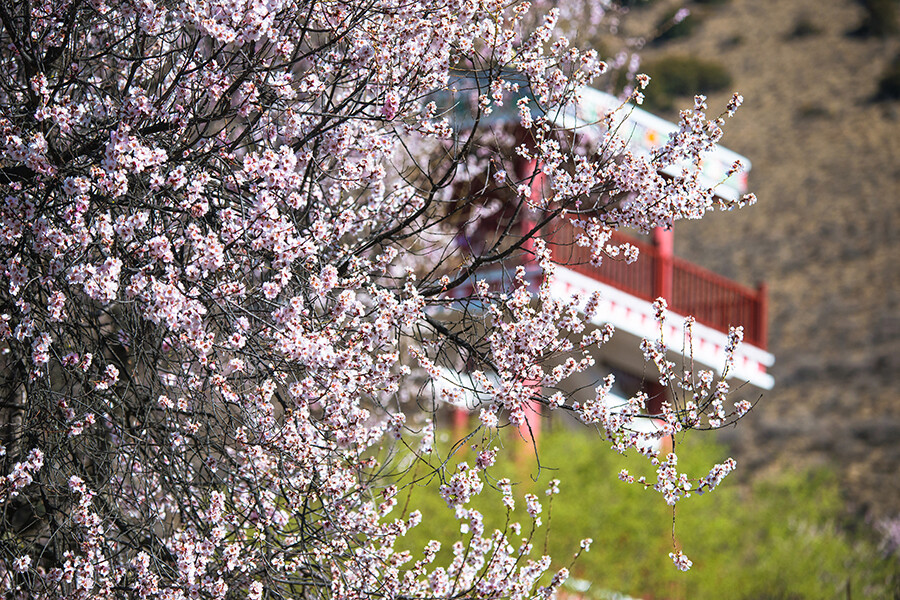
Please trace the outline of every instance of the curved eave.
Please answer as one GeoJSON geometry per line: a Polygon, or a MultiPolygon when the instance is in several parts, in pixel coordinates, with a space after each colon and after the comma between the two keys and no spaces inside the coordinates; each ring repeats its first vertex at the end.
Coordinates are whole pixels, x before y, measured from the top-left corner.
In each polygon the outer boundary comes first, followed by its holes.
{"type": "MultiPolygon", "coordinates": [[[[638,342],[642,339],[657,339],[660,329],[654,318],[653,308],[647,301],[563,267],[558,267],[550,283],[551,292],[556,298],[567,299],[576,293],[586,300],[591,293],[600,292],[601,301],[594,320],[595,325],[612,324],[620,335],[624,333],[638,342]]],[[[664,339],[673,355],[689,359],[694,365],[709,369],[721,374],[725,367],[724,349],[728,341],[727,334],[699,323],[693,323],[691,339],[687,339],[685,332],[685,316],[669,312],[664,327],[664,339]]],[[[733,366],[728,373],[728,379],[749,384],[761,390],[770,390],[774,385],[774,379],[766,370],[774,364],[774,355],[749,343],[742,343],[735,353],[733,366]]]]}

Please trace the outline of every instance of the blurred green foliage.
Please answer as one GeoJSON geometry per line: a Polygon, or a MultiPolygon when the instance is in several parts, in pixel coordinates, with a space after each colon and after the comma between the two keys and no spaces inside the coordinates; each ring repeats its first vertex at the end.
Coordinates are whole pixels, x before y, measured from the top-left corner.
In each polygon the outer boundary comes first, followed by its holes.
{"type": "MultiPolygon", "coordinates": [[[[541,438],[539,455],[542,468],[539,473],[531,450],[518,441],[501,451],[502,460],[487,472],[498,477],[512,475],[522,482],[515,488],[516,510],[510,517],[523,523],[522,536],[530,530],[530,519],[524,514],[523,494],[537,493],[544,505],[543,526],[532,539],[538,556],[546,551],[562,564],[554,564],[554,572],[577,552],[581,538],[593,537],[593,546],[572,565],[572,577],[594,582],[584,596],[591,598],[609,597],[605,589],[644,598],[691,599],[752,599],[889,598],[900,592],[900,565],[896,557],[882,557],[874,540],[842,529],[843,506],[836,479],[826,471],[782,473],[775,478],[746,485],[727,479],[715,492],[679,502],[674,515],[675,540],[695,565],[688,573],[677,572],[667,554],[673,549],[673,512],[656,492],[618,481],[616,474],[624,467],[653,481],[656,474],[644,458],[617,455],[595,436],[558,431],[541,438]],[[560,493],[549,506],[544,491],[553,477],[562,480],[560,493]]],[[[424,520],[401,543],[416,554],[431,539],[443,540],[459,538],[459,524],[437,493],[438,480],[407,487],[401,492],[399,505],[422,510],[424,520]]],[[[714,443],[711,436],[695,435],[679,445],[679,469],[698,477],[727,456],[724,449],[714,443]]],[[[485,516],[486,533],[506,527],[507,513],[500,503],[500,493],[487,487],[474,504],[485,516]]],[[[455,456],[451,464],[461,461],[475,464],[472,451],[455,456]]],[[[445,546],[443,559],[451,555],[445,546]]]]}

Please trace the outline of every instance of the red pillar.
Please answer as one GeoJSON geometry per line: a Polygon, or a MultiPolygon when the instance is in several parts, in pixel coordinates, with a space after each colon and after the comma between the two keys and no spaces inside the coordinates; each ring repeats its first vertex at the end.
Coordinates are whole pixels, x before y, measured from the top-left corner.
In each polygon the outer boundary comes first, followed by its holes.
{"type": "MultiPolygon", "coordinates": [[[[652,237],[656,252],[656,259],[654,263],[654,296],[665,298],[671,306],[673,299],[674,275],[674,234],[672,228],[666,229],[658,227],[652,230],[652,237]]],[[[653,381],[647,383],[647,391],[650,398],[647,407],[648,415],[659,415],[662,411],[662,404],[668,400],[668,389],[657,382],[653,381]]],[[[670,435],[660,440],[660,452],[664,456],[674,449],[674,441],[670,435]]],[[[664,422],[660,420],[658,425],[662,426],[664,422]]]]}
{"type": "Polygon", "coordinates": [[[665,229],[657,227],[652,230],[652,238],[657,254],[654,264],[654,297],[664,297],[671,305],[673,292],[674,271],[673,267],[674,249],[674,235],[672,229],[665,229]]]}
{"type": "MultiPolygon", "coordinates": [[[[545,176],[540,170],[540,166],[535,158],[526,160],[524,159],[519,159],[516,165],[518,179],[521,183],[530,185],[530,200],[532,205],[539,205],[542,203],[543,187],[545,176]]],[[[522,235],[526,234],[535,226],[535,221],[530,213],[530,208],[522,212],[520,231],[522,235]]],[[[533,245],[526,243],[525,247],[530,249],[533,245]]]]}
{"type": "Polygon", "coordinates": [[[453,441],[462,440],[469,432],[469,412],[467,408],[463,406],[455,406],[453,409],[453,441]]]}
{"type": "MultiPolygon", "coordinates": [[[[540,166],[535,158],[527,160],[520,160],[516,166],[517,174],[520,181],[530,186],[530,201],[532,206],[540,206],[543,202],[543,191],[545,175],[540,171],[540,166]]],[[[524,384],[532,390],[532,399],[529,400],[525,418],[526,422],[519,425],[519,431],[523,438],[528,440],[532,434],[536,443],[541,432],[542,410],[542,404],[534,398],[540,397],[540,390],[539,382],[527,380],[524,384]]],[[[520,231],[521,236],[527,236],[534,227],[536,223],[531,209],[527,208],[522,212],[520,231]]],[[[529,253],[535,248],[531,240],[527,240],[522,249],[529,253]]],[[[533,257],[526,253],[525,264],[526,268],[533,257]]]]}
{"type": "Polygon", "coordinates": [[[757,288],[757,296],[758,300],[757,309],[757,333],[759,347],[765,350],[767,347],[767,306],[768,302],[767,297],[767,283],[761,282],[757,288]]]}
{"type": "Polygon", "coordinates": [[[540,398],[541,388],[538,381],[527,380],[524,385],[531,390],[531,397],[525,410],[525,421],[518,426],[519,432],[523,439],[530,442],[532,435],[536,443],[540,436],[542,421],[542,405],[538,398],[540,398]]]}

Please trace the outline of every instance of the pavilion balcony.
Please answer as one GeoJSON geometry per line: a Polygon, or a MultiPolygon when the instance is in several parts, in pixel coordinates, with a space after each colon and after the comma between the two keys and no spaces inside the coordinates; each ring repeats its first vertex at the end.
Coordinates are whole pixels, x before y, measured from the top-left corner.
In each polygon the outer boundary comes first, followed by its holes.
{"type": "MultiPolygon", "coordinates": [[[[749,288],[673,255],[672,231],[654,230],[651,244],[615,231],[608,243],[618,245],[626,242],[640,249],[637,261],[630,264],[619,258],[606,257],[599,266],[592,265],[589,249],[575,245],[576,232],[573,226],[562,225],[542,234],[559,266],[550,285],[553,295],[566,300],[576,293],[583,297],[600,291],[601,302],[595,325],[612,324],[618,332],[600,358],[615,366],[636,373],[644,372],[643,358],[634,346],[643,338],[655,339],[660,333],[651,304],[658,297],[665,298],[670,309],[663,333],[673,359],[723,372],[725,351],[730,327],[743,326],[744,339],[735,356],[734,367],[729,369],[728,377],[745,382],[759,390],[771,390],[775,381],[766,370],[774,364],[774,356],[767,351],[767,296],[765,284],[749,288]],[[695,320],[688,335],[686,326],[688,314],[695,320]]],[[[555,119],[557,125],[580,134],[599,128],[609,113],[616,115],[610,127],[627,141],[628,149],[638,155],[650,156],[679,126],[630,104],[622,110],[622,100],[592,88],[582,88],[578,105],[563,109],[555,119]]],[[[715,195],[726,202],[737,202],[746,192],[750,160],[726,148],[717,146],[702,159],[698,181],[714,190],[715,195]],[[747,170],[732,174],[731,165],[740,160],[747,170]]],[[[524,161],[516,168],[523,181],[531,177],[533,194],[542,194],[540,166],[532,161],[524,161]]],[[[502,289],[511,285],[511,267],[507,265],[481,275],[493,288],[502,289]]],[[[454,105],[458,128],[465,129],[470,107],[463,100],[454,105]]],[[[497,124],[507,123],[516,132],[515,117],[500,109],[490,117],[497,124]]],[[[536,266],[525,264],[529,279],[535,290],[541,276],[536,266]]],[[[676,176],[683,165],[670,165],[659,170],[663,176],[676,176]]]]}

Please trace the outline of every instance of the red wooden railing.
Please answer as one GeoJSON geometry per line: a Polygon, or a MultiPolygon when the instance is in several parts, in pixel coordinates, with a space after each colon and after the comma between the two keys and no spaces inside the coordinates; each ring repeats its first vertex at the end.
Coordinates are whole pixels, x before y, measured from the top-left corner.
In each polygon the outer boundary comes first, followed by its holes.
{"type": "Polygon", "coordinates": [[[653,245],[614,231],[609,243],[616,245],[628,242],[641,250],[637,262],[628,265],[621,257],[615,258],[605,256],[600,267],[591,265],[589,249],[575,244],[576,230],[571,226],[565,226],[543,235],[553,250],[554,260],[560,264],[650,302],[660,296],[665,296],[671,311],[686,315],[692,315],[697,321],[720,331],[727,332],[730,326],[744,325],[744,341],[765,350],[767,342],[767,317],[766,288],[761,284],[756,290],[746,287],[680,258],[668,256],[653,245]],[[666,281],[671,282],[671,290],[662,289],[666,281]],[[671,270],[671,277],[664,276],[667,269],[671,270]]]}

